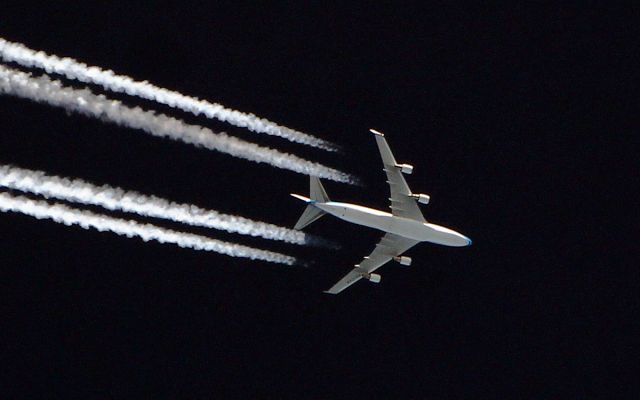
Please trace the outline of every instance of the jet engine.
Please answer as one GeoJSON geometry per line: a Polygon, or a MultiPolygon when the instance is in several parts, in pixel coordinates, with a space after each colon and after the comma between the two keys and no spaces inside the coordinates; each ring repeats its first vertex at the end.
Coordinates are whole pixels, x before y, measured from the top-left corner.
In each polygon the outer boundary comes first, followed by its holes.
{"type": "Polygon", "coordinates": [[[411,197],[412,197],[418,201],[420,203],[424,204],[428,204],[430,200],[430,196],[425,194],[412,194],[411,197]]]}
{"type": "Polygon", "coordinates": [[[413,170],[414,167],[412,165],[408,164],[397,164],[396,167],[400,168],[401,172],[408,175],[412,174],[413,170]]]}
{"type": "Polygon", "coordinates": [[[394,260],[402,265],[407,266],[411,265],[412,261],[413,260],[409,257],[403,256],[397,256],[399,257],[394,257],[394,260]]]}
{"type": "Polygon", "coordinates": [[[365,273],[367,274],[363,274],[363,277],[373,283],[380,283],[381,281],[381,275],[373,273],[365,273]]]}

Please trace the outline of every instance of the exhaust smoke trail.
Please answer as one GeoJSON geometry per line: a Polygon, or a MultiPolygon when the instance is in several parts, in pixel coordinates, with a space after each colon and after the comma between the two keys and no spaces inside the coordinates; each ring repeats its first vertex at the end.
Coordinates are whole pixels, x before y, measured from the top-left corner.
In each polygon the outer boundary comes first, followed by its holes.
{"type": "Polygon", "coordinates": [[[225,214],[188,204],[179,204],[159,197],[146,195],[132,191],[126,191],[120,188],[106,185],[98,186],[79,179],[71,179],[48,175],[43,172],[19,168],[0,164],[0,187],[4,187],[56,199],[90,205],[100,206],[108,210],[130,212],[147,217],[166,219],[194,226],[198,226],[269,239],[283,241],[296,244],[306,244],[335,247],[325,240],[308,235],[303,232],[249,219],[242,217],[225,214]]]}
{"type": "Polygon", "coordinates": [[[93,228],[102,232],[107,231],[131,238],[138,237],[145,241],[154,240],[163,243],[172,243],[184,248],[214,252],[234,257],[240,257],[289,265],[297,264],[295,258],[282,254],[216,240],[205,237],[163,228],[149,224],[144,224],[129,220],[124,220],[69,207],[61,204],[50,204],[44,201],[31,199],[0,192],[0,212],[17,212],[40,219],[49,219],[68,226],[77,225],[85,229],[93,228]]]}
{"type": "Polygon", "coordinates": [[[337,146],[319,138],[279,125],[257,116],[226,108],[222,105],[213,103],[156,86],[146,81],[136,81],[128,76],[118,75],[111,71],[88,65],[67,57],[63,58],[30,49],[22,44],[10,42],[0,38],[0,58],[7,62],[14,62],[26,67],[43,69],[48,73],[57,73],[70,79],[102,86],[104,89],[150,100],[197,115],[201,114],[258,133],[264,133],[284,138],[291,141],[331,151],[337,151],[337,146]]]}
{"type": "Polygon", "coordinates": [[[357,179],[348,174],[296,156],[258,145],[221,133],[215,133],[208,128],[189,124],[165,115],[143,110],[138,107],[130,108],[117,101],[108,99],[102,95],[97,95],[86,89],[76,89],[64,86],[58,81],[52,80],[45,76],[38,77],[0,65],[0,92],[63,108],[68,111],[100,119],[131,128],[142,130],[154,136],[164,137],[228,154],[240,158],[258,163],[266,163],[275,167],[341,182],[355,184],[357,179]]]}

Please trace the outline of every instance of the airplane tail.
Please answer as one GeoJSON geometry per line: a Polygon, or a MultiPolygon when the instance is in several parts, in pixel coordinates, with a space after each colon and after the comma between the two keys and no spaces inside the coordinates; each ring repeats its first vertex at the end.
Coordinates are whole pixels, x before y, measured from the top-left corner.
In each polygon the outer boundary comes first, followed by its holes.
{"type": "Polygon", "coordinates": [[[319,219],[326,214],[324,211],[316,207],[314,203],[325,203],[330,201],[330,200],[318,177],[310,176],[310,198],[295,194],[290,194],[294,197],[300,200],[305,201],[308,205],[294,227],[295,230],[300,230],[319,219]]]}

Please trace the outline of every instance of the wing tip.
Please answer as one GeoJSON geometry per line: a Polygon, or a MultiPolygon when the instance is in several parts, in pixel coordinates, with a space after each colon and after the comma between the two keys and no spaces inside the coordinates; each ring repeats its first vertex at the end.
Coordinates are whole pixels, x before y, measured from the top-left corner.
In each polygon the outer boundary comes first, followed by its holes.
{"type": "Polygon", "coordinates": [[[369,129],[370,132],[374,134],[379,136],[384,137],[384,134],[376,130],[371,128],[372,129],[369,129]]]}

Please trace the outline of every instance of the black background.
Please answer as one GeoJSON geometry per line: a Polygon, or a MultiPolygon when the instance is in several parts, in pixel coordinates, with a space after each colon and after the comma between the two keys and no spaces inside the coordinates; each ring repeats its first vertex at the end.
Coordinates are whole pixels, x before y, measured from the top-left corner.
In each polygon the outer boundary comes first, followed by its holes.
{"type": "MultiPolygon", "coordinates": [[[[433,203],[423,208],[428,220],[456,229],[475,240],[470,248],[449,248],[423,244],[407,252],[415,260],[409,269],[390,264],[381,269],[383,284],[359,283],[335,298],[322,293],[373,248],[381,234],[328,217],[307,230],[342,244],[342,250],[313,249],[194,228],[190,231],[292,254],[315,263],[308,269],[254,262],[64,226],[11,213],[0,214],[0,251],[5,388],[20,393],[43,390],[48,396],[123,397],[133,394],[199,397],[387,397],[448,398],[462,397],[581,398],[602,394],[615,397],[634,394],[632,366],[638,306],[637,237],[629,234],[638,208],[623,205],[637,185],[637,167],[629,169],[637,142],[637,97],[630,96],[639,53],[626,44],[636,40],[622,17],[637,15],[637,9],[554,6],[550,7],[433,5],[385,7],[282,5],[268,6],[194,2],[165,7],[155,3],[96,2],[5,3],[0,14],[0,37],[105,68],[267,118],[343,145],[345,153],[336,155],[260,135],[133,98],[108,95],[349,171],[362,179],[364,187],[325,182],[331,198],[385,209],[388,192],[370,127],[384,131],[397,158],[416,167],[408,181],[413,190],[430,194],[433,203]]],[[[306,193],[308,182],[304,176],[147,135],[7,96],[0,98],[0,162],[118,186],[286,226],[293,226],[303,208],[289,193],[306,193]]]]}

